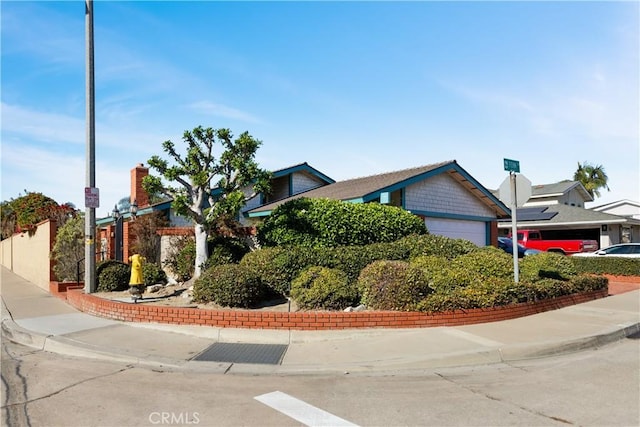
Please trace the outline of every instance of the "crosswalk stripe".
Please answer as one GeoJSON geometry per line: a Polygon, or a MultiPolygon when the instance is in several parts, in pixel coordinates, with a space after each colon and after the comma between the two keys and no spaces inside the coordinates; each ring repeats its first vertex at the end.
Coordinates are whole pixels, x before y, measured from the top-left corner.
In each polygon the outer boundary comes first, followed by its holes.
{"type": "Polygon", "coordinates": [[[357,427],[357,425],[291,396],[279,391],[275,391],[254,397],[258,401],[310,427],[337,427],[348,426],[357,427]]]}

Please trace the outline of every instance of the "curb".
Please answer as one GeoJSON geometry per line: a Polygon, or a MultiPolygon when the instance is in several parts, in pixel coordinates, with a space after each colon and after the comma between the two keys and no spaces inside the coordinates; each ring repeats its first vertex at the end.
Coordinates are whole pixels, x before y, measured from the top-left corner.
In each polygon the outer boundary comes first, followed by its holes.
{"type": "Polygon", "coordinates": [[[20,326],[10,319],[4,319],[2,323],[2,331],[10,341],[33,348],[58,354],[152,367],[227,374],[283,375],[362,374],[383,374],[392,372],[396,374],[408,374],[427,369],[497,364],[550,357],[598,348],[640,333],[640,323],[625,325],[597,335],[580,337],[573,340],[532,343],[475,351],[436,354],[421,358],[405,359],[395,358],[387,360],[350,362],[332,365],[266,365],[217,362],[205,362],[157,357],[150,359],[148,355],[134,351],[116,352],[60,336],[47,336],[30,331],[20,326]]]}

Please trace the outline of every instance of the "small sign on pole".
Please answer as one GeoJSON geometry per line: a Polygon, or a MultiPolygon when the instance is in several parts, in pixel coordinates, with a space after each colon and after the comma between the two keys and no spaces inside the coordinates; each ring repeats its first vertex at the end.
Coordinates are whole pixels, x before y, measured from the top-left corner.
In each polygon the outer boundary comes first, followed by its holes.
{"type": "Polygon", "coordinates": [[[504,158],[504,170],[506,171],[518,173],[520,172],[520,168],[519,161],[515,160],[509,159],[504,158]]]}
{"type": "Polygon", "coordinates": [[[94,187],[85,187],[85,207],[90,208],[99,208],[99,189],[94,187]]]}

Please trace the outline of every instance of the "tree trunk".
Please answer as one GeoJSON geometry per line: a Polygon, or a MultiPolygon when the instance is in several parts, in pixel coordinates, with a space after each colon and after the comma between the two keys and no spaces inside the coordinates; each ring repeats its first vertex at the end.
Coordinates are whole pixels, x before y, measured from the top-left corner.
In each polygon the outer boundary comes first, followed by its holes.
{"type": "Polygon", "coordinates": [[[195,267],[194,278],[198,278],[202,272],[202,267],[208,259],[207,234],[204,226],[200,224],[195,224],[195,240],[196,246],[195,263],[195,267]]]}

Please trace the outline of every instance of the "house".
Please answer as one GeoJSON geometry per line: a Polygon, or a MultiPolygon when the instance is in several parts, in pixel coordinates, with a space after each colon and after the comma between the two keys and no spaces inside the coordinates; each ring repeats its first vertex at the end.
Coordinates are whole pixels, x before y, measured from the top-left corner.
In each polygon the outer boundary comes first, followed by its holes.
{"type": "MultiPolygon", "coordinates": [[[[556,183],[532,186],[530,199],[516,210],[517,227],[523,229],[539,229],[545,239],[590,239],[598,241],[601,247],[605,247],[622,242],[640,241],[640,218],[635,218],[631,215],[619,215],[623,212],[628,212],[628,208],[633,206],[634,202],[605,205],[599,208],[587,209],[585,204],[594,200],[581,183],[577,181],[564,181],[556,183]]],[[[507,235],[511,229],[511,220],[500,220],[498,226],[501,235],[507,235]]]]}
{"type": "Polygon", "coordinates": [[[290,200],[301,197],[334,199],[357,203],[376,202],[401,207],[423,218],[429,232],[454,238],[463,238],[471,241],[480,246],[497,243],[497,220],[509,217],[510,211],[502,202],[461,167],[456,161],[452,160],[434,164],[337,182],[306,191],[249,209],[245,214],[249,219],[258,220],[267,216],[278,206],[290,200]]]}
{"type": "Polygon", "coordinates": [[[592,207],[589,209],[596,211],[640,220],[640,203],[625,199],[598,206],[592,207]]]}
{"type": "MultiPolygon", "coordinates": [[[[241,211],[241,222],[246,226],[252,226],[266,217],[278,206],[297,197],[308,197],[329,198],[357,203],[375,202],[401,207],[423,218],[430,233],[456,238],[463,238],[482,246],[497,243],[498,232],[497,221],[509,217],[510,211],[499,199],[477,181],[454,160],[434,164],[337,182],[305,162],[272,172],[271,193],[254,196],[241,211]]],[[[133,239],[131,221],[137,217],[155,212],[164,212],[171,226],[159,230],[163,258],[176,236],[193,234],[193,226],[189,220],[176,215],[171,208],[171,200],[152,204],[142,186],[142,181],[150,171],[140,163],[131,172],[131,189],[129,197],[122,198],[117,209],[121,216],[109,216],[96,221],[100,230],[100,246],[107,259],[118,258],[118,252],[122,253],[120,258],[126,260],[131,253],[130,245],[133,239]],[[132,210],[134,204],[138,208],[132,210]]]]}
{"type": "MultiPolygon", "coordinates": [[[[190,219],[175,214],[171,206],[171,200],[166,200],[155,204],[151,204],[149,197],[142,185],[142,181],[150,172],[143,164],[139,164],[131,170],[131,182],[130,195],[122,198],[114,208],[114,215],[96,220],[99,232],[100,259],[117,259],[126,261],[131,252],[131,244],[133,240],[133,231],[132,222],[135,218],[155,212],[160,212],[164,214],[170,226],[157,230],[161,237],[160,250],[163,259],[177,237],[193,234],[193,224],[190,219]],[[135,205],[137,209],[130,209],[135,205]]],[[[240,218],[243,225],[249,225],[244,214],[248,210],[277,199],[284,198],[322,186],[334,183],[334,180],[311,166],[305,162],[272,172],[271,192],[267,195],[260,194],[251,199],[243,209],[240,218]]],[[[252,190],[248,188],[245,192],[249,194],[252,190]]]]}

